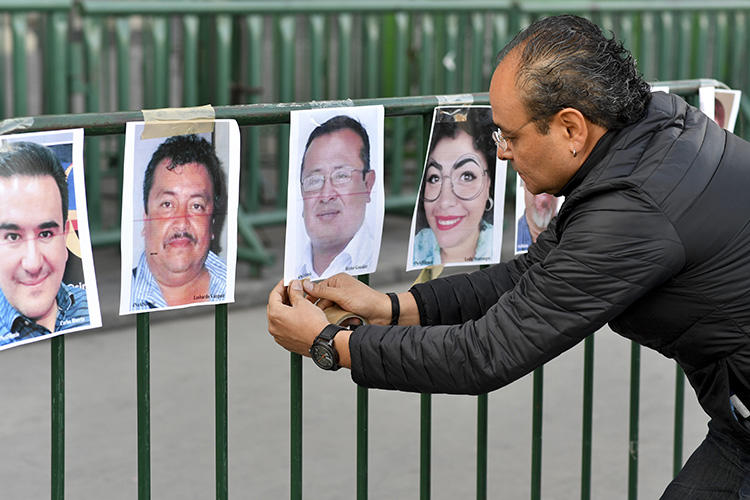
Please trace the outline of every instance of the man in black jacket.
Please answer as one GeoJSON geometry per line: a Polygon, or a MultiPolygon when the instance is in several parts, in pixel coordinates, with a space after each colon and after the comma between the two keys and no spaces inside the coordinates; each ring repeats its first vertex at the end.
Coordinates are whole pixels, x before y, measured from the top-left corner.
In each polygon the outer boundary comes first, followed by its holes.
{"type": "Polygon", "coordinates": [[[664,493],[664,499],[750,498],[750,286],[750,144],[729,133],[676,96],[649,92],[629,53],[589,21],[571,15],[540,19],[514,38],[502,52],[489,89],[499,157],[510,161],[531,192],[566,196],[561,211],[524,256],[474,273],[437,279],[400,294],[383,295],[341,274],[318,284],[293,282],[287,291],[280,283],[270,294],[268,309],[269,331],[284,348],[306,355],[310,349],[316,364],[328,368],[351,367],[353,380],[363,386],[413,391],[475,394],[494,390],[517,379],[575,345],[607,323],[619,333],[676,360],[685,371],[710,419],[708,435],[664,493]],[[352,332],[328,324],[323,313],[303,296],[305,291],[323,307],[335,303],[366,318],[371,323],[352,332]]]}

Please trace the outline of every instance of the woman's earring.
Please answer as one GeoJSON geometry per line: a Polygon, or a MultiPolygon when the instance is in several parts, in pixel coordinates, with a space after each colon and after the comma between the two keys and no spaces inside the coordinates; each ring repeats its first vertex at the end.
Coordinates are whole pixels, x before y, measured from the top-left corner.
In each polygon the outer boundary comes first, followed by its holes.
{"type": "Polygon", "coordinates": [[[576,157],[577,156],[577,152],[575,148],[573,148],[572,153],[573,157],[576,157]]]}
{"type": "Polygon", "coordinates": [[[491,211],[494,205],[494,201],[492,197],[489,197],[486,204],[486,208],[485,211],[491,211]]]}

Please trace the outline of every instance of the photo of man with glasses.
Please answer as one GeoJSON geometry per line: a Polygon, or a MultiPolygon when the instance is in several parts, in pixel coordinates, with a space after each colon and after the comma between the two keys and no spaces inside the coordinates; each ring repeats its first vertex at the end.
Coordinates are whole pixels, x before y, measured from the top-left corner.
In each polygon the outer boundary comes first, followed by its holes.
{"type": "MultiPolygon", "coordinates": [[[[382,179],[376,171],[373,156],[377,156],[378,164],[382,154],[373,155],[375,149],[371,135],[360,120],[339,110],[338,114],[328,118],[315,126],[307,137],[299,166],[299,176],[290,173],[290,178],[296,181],[301,198],[305,238],[296,249],[287,247],[287,252],[296,253],[297,260],[292,278],[317,280],[342,272],[357,275],[374,271],[377,260],[382,228],[382,207],[379,225],[377,208],[370,210],[376,191],[382,191],[382,179]],[[376,180],[380,180],[380,189],[376,189],[376,180]]],[[[288,221],[295,218],[290,215],[288,221]]]]}

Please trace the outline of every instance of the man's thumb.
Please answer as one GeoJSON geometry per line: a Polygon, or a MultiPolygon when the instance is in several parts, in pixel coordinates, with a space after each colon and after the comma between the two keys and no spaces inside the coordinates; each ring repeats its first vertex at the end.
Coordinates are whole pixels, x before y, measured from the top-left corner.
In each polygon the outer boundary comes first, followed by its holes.
{"type": "Polygon", "coordinates": [[[301,285],[306,293],[315,297],[320,298],[320,293],[324,290],[325,286],[322,282],[320,283],[314,283],[307,279],[303,281],[302,280],[301,285]]]}
{"type": "Polygon", "coordinates": [[[292,280],[289,286],[288,293],[291,305],[294,306],[300,301],[305,300],[303,287],[301,280],[292,280]]]}

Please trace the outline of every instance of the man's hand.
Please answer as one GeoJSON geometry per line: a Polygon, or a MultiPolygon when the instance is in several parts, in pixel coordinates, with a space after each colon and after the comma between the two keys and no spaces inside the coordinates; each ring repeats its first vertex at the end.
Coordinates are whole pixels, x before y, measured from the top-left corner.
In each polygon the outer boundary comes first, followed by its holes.
{"type": "Polygon", "coordinates": [[[283,284],[283,280],[279,282],[270,293],[267,308],[268,329],[276,342],[289,351],[308,356],[310,347],[315,338],[328,323],[323,311],[305,299],[300,280],[293,280],[287,289],[283,284]]]}
{"type": "Polygon", "coordinates": [[[324,309],[334,304],[345,310],[363,317],[371,324],[382,325],[389,325],[391,318],[391,302],[387,295],[371,288],[348,274],[340,273],[324,281],[313,283],[307,280],[303,282],[304,289],[308,294],[308,300],[313,301],[320,299],[316,304],[320,309],[324,309]]]}

